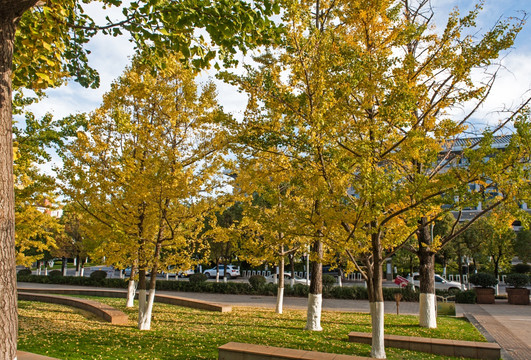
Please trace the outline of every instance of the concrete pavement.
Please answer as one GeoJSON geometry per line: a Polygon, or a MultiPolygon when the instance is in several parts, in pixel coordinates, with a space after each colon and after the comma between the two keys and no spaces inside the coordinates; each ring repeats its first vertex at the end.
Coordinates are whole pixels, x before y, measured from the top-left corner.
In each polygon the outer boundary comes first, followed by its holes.
{"type": "MultiPolygon", "coordinates": [[[[473,322],[489,341],[494,341],[501,345],[503,358],[509,360],[531,360],[531,306],[519,305],[509,305],[506,300],[497,300],[495,305],[461,304],[456,304],[456,310],[457,316],[465,316],[473,322]]],[[[167,294],[187,298],[237,306],[244,306],[274,308],[276,304],[275,296],[218,294],[206,293],[193,293],[169,291],[159,291],[160,294],[167,294]]],[[[359,312],[369,313],[369,303],[365,300],[353,300],[323,299],[323,310],[330,311],[359,312]]],[[[285,308],[294,309],[306,309],[307,303],[307,298],[285,297],[284,302],[285,308]]],[[[22,288],[81,288],[77,286],[25,283],[19,283],[18,286],[22,288]]],[[[410,302],[400,302],[400,314],[418,314],[418,303],[410,302]]],[[[385,302],[385,312],[396,314],[396,302],[385,302]]],[[[87,289],[91,287],[80,287],[87,289]]]]}

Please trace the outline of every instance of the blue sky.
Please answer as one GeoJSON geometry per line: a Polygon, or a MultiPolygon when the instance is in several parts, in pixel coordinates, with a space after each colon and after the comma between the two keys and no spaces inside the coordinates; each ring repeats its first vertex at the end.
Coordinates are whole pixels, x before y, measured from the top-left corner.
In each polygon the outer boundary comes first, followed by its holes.
{"type": "MultiPolygon", "coordinates": [[[[99,71],[101,78],[101,85],[98,90],[85,89],[73,82],[58,89],[52,89],[47,92],[48,97],[30,109],[39,117],[50,111],[57,118],[81,112],[89,112],[97,108],[101,101],[103,94],[108,91],[113,80],[117,78],[128,64],[130,57],[133,53],[133,46],[124,38],[114,38],[107,36],[98,36],[88,45],[92,52],[89,58],[90,64],[99,71]]],[[[503,56],[502,63],[505,67],[501,72],[497,85],[488,103],[480,110],[477,121],[479,125],[486,122],[495,123],[500,114],[497,112],[508,106],[514,106],[530,95],[526,90],[531,89],[531,23],[528,23],[519,35],[512,50],[503,56]]],[[[478,22],[479,31],[486,31],[499,17],[522,16],[521,10],[531,12],[531,0],[486,0],[484,10],[478,22]]],[[[217,82],[220,102],[227,111],[239,116],[243,113],[246,103],[246,97],[228,85],[217,82]]],[[[432,5],[435,11],[436,24],[444,24],[447,14],[456,6],[460,8],[462,14],[476,2],[471,0],[433,0],[432,5]]],[[[89,11],[103,20],[103,12],[94,7],[89,11]]],[[[214,72],[205,72],[202,77],[203,81],[213,76],[214,72]]]]}

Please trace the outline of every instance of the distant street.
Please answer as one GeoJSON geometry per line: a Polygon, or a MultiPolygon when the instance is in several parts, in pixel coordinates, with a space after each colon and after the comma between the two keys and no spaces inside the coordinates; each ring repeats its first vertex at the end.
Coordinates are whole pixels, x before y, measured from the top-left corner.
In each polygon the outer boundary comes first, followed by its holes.
{"type": "MultiPolygon", "coordinates": [[[[92,272],[98,270],[102,270],[107,271],[107,278],[123,278],[120,271],[106,266],[96,266],[94,267],[89,267],[85,268],[84,275],[85,277],[89,277],[92,272]]],[[[355,286],[366,286],[364,281],[342,280],[342,286],[348,287],[355,286]]],[[[158,280],[183,281],[188,281],[188,278],[182,278],[173,276],[169,276],[167,279],[165,275],[160,274],[156,275],[158,280]]],[[[391,281],[383,281],[383,287],[388,288],[398,288],[398,285],[391,281]]],[[[498,287],[498,295],[506,295],[506,285],[501,283],[498,287]]],[[[248,282],[248,278],[242,276],[240,277],[227,280],[233,282],[248,282]]],[[[75,268],[67,268],[67,276],[75,276],[75,268]]],[[[211,278],[206,281],[215,282],[216,280],[211,278]]],[[[289,285],[289,280],[287,280],[285,285],[289,285]]],[[[224,278],[220,278],[219,281],[222,282],[224,278]]],[[[36,275],[36,270],[32,272],[36,275]]]]}

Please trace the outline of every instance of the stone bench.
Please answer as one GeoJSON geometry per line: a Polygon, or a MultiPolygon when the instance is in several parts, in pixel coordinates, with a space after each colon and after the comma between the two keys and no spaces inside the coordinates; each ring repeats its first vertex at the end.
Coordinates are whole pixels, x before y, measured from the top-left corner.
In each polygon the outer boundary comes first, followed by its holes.
{"type": "Polygon", "coordinates": [[[163,303],[168,304],[203,310],[218,312],[231,312],[233,308],[229,305],[225,305],[207,302],[199,300],[189,299],[179,297],[175,296],[162,294],[158,295],[156,293],[155,298],[155,302],[163,303]]]}
{"type": "Polygon", "coordinates": [[[112,324],[128,324],[128,316],[121,311],[105,304],[103,304],[93,300],[68,297],[34,293],[18,292],[18,300],[35,301],[44,302],[64,305],[79,308],[90,312],[112,324]]]}
{"type": "MultiPolygon", "coordinates": [[[[157,302],[186,307],[217,312],[231,312],[233,308],[229,305],[225,305],[202,301],[200,300],[188,299],[171,295],[161,294],[155,294],[155,302],[157,302]]],[[[74,289],[52,288],[33,289],[31,288],[18,288],[19,291],[38,293],[49,293],[71,295],[80,295],[104,297],[125,298],[127,297],[127,293],[121,290],[101,289],[74,289]]]]}
{"type": "Polygon", "coordinates": [[[219,347],[218,348],[219,360],[280,360],[289,359],[293,360],[297,359],[312,360],[367,360],[372,358],[362,357],[347,355],[327,353],[312,351],[276,347],[243,343],[234,342],[230,342],[219,347]]]}
{"type": "Polygon", "coordinates": [[[17,351],[17,360],[58,360],[58,359],[46,356],[36,354],[22,351],[17,351]]]}
{"type": "MultiPolygon", "coordinates": [[[[416,337],[393,335],[384,335],[384,342],[385,346],[440,355],[481,359],[495,359],[497,360],[501,358],[501,349],[499,345],[494,343],[454,340],[416,337]]],[[[372,344],[372,333],[352,332],[348,336],[350,342],[372,344]]]]}

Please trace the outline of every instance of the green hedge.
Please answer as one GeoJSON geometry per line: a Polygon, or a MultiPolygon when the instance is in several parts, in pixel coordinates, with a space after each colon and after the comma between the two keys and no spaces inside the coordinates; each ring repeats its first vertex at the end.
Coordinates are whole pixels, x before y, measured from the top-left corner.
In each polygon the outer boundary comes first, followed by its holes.
{"type": "MultiPolygon", "coordinates": [[[[273,296],[277,294],[277,285],[272,283],[265,284],[259,288],[255,289],[248,283],[232,282],[198,282],[157,280],[156,285],[157,290],[230,294],[259,295],[269,295],[273,296]]],[[[78,277],[64,276],[54,277],[33,275],[17,276],[18,281],[23,282],[76,285],[81,286],[93,286],[111,288],[127,288],[127,279],[96,279],[84,277],[78,277]]],[[[345,299],[364,300],[368,299],[367,288],[360,286],[355,286],[341,287],[335,286],[328,289],[324,289],[323,297],[328,298],[345,299]]],[[[417,302],[419,298],[419,293],[409,288],[383,288],[384,301],[395,301],[394,293],[402,293],[402,301],[417,302]]],[[[288,296],[307,297],[308,295],[309,287],[302,284],[296,284],[295,286],[285,285],[284,295],[288,296]]],[[[447,292],[438,290],[437,295],[447,296],[452,295],[447,292]]]]}

